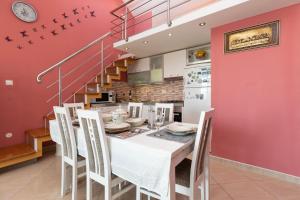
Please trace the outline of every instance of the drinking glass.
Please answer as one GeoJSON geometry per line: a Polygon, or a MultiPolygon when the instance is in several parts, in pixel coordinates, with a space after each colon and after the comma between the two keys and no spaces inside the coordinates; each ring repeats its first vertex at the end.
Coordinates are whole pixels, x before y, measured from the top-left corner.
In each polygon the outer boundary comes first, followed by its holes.
{"type": "Polygon", "coordinates": [[[164,124],[164,116],[162,115],[159,115],[156,117],[155,124],[156,127],[158,132],[160,130],[160,126],[161,128],[164,124]]]}

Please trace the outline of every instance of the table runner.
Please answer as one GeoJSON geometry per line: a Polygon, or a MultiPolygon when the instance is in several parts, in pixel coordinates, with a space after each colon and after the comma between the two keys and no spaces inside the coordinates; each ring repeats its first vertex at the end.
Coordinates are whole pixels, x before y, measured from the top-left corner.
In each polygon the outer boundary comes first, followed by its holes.
{"type": "Polygon", "coordinates": [[[190,134],[188,135],[182,136],[174,135],[170,133],[165,129],[160,129],[160,130],[153,133],[148,134],[147,136],[153,137],[166,140],[173,141],[181,143],[186,143],[190,141],[195,139],[195,133],[190,134]]]}

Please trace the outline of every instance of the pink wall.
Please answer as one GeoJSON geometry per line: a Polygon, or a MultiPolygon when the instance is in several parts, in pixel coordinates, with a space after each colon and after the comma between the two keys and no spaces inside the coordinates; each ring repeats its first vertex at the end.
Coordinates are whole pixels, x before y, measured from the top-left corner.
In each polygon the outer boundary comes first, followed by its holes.
{"type": "MultiPolygon", "coordinates": [[[[48,90],[46,88],[57,76],[57,71],[53,71],[45,80],[42,84],[36,84],[36,75],[43,70],[54,64],[103,34],[109,31],[110,27],[110,22],[112,18],[109,11],[121,4],[121,0],[104,0],[100,1],[88,0],[76,0],[70,1],[52,0],[47,2],[35,0],[27,0],[32,3],[38,11],[39,18],[37,22],[29,24],[20,21],[14,17],[10,9],[12,1],[5,1],[1,2],[1,10],[0,15],[2,28],[0,34],[0,91],[1,95],[0,102],[0,147],[24,142],[24,130],[29,129],[43,127],[42,116],[49,112],[56,101],[47,104],[46,100],[57,92],[57,86],[48,90]],[[4,85],[4,80],[8,79],[14,80],[14,87],[8,87],[4,85]],[[3,136],[7,132],[13,132],[13,138],[7,139],[3,136]],[[21,31],[27,31],[28,37],[21,37],[21,31]],[[5,37],[9,36],[14,40],[11,42],[6,42],[5,37]],[[79,14],[74,15],[72,10],[76,8],[79,14]],[[51,31],[57,31],[58,36],[53,36],[51,31]],[[67,20],[62,16],[63,12],[68,15],[67,20]],[[90,16],[92,11],[95,11],[95,17],[90,16]],[[67,30],[62,30],[61,25],[65,25],[67,30]],[[18,44],[24,47],[21,50],[17,48],[18,44]],[[46,29],[42,29],[42,24],[46,25],[46,29]],[[30,39],[34,44],[27,43],[30,39]],[[55,17],[58,23],[52,21],[55,17]],[[73,23],[73,27],[68,23],[73,23]],[[42,41],[41,36],[45,37],[42,41]],[[77,22],[78,18],[81,23],[77,22]]],[[[70,62],[68,62],[64,68],[64,72],[69,70],[89,55],[99,50],[99,46],[94,48],[70,62]]],[[[85,81],[101,70],[99,69],[92,71],[86,78],[81,80],[64,93],[64,97],[67,97],[85,81]]],[[[84,67],[78,72],[73,74],[73,78],[78,76],[88,69],[90,65],[84,67]]],[[[72,80],[68,78],[63,82],[66,87],[72,80]]],[[[90,64],[95,64],[98,60],[93,60],[90,64]]]]}
{"type": "Polygon", "coordinates": [[[300,72],[300,59],[299,55],[300,49],[300,23],[296,20],[300,19],[300,4],[294,6],[282,9],[219,27],[212,29],[212,96],[213,106],[216,110],[215,115],[213,142],[213,154],[222,157],[298,176],[300,176],[300,159],[299,155],[300,149],[300,80],[299,76],[300,72]],[[280,20],[281,24],[280,39],[280,45],[275,47],[259,49],[229,54],[224,54],[223,49],[224,33],[242,28],[273,21],[274,20],[280,20]]]}

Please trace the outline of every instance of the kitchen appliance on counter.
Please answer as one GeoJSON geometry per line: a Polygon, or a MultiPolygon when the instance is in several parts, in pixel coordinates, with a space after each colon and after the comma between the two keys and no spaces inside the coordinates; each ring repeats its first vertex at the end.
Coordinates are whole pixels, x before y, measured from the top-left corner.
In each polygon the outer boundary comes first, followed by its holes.
{"type": "Polygon", "coordinates": [[[211,107],[211,64],[209,61],[208,63],[204,63],[196,65],[189,66],[184,69],[184,104],[182,116],[183,118],[183,122],[192,123],[198,123],[200,118],[201,111],[205,110],[209,110],[211,107]]]}
{"type": "Polygon", "coordinates": [[[100,104],[111,103],[115,103],[116,101],[116,96],[115,92],[111,91],[105,91],[101,92],[101,98],[97,98],[92,100],[91,103],[92,104],[100,104]]]}

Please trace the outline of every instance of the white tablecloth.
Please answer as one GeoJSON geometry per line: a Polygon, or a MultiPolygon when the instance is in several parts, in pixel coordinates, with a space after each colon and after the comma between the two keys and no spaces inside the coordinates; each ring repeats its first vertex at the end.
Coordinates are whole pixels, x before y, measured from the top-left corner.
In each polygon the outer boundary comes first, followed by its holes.
{"type": "MultiPolygon", "coordinates": [[[[147,135],[153,131],[149,131],[142,134],[126,139],[121,139],[113,137],[107,137],[110,148],[111,162],[112,172],[118,176],[130,182],[162,195],[162,196],[167,198],[169,191],[169,185],[170,171],[172,155],[184,146],[184,144],[180,143],[147,136],[147,135]]],[[[75,128],[75,132],[77,133],[77,137],[78,151],[81,156],[85,156],[86,154],[84,138],[82,130],[79,128],[75,128]]],[[[56,143],[61,144],[56,121],[52,120],[50,123],[50,133],[52,138],[56,143]]]]}

